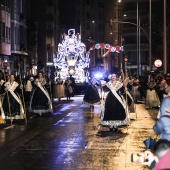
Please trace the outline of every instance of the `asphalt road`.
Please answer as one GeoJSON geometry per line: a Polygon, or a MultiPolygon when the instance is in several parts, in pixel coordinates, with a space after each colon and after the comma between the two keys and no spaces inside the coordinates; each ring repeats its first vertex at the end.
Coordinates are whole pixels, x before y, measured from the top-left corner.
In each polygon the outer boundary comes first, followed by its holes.
{"type": "Polygon", "coordinates": [[[0,126],[0,170],[134,170],[143,170],[148,168],[136,163],[131,163],[130,157],[131,153],[142,152],[146,149],[143,142],[149,136],[154,137],[155,135],[152,128],[156,120],[158,109],[146,110],[143,103],[137,104],[136,107],[136,113],[131,113],[131,123],[127,128],[126,126],[119,128],[119,132],[110,132],[108,128],[100,126],[100,106],[95,106],[93,111],[88,105],[82,105],[82,96],[78,96],[69,101],[64,100],[59,103],[58,101],[54,101],[54,113],[50,115],[50,113],[40,116],[27,113],[28,117],[28,122],[25,126],[24,121],[20,122],[14,122],[14,126],[10,127],[10,122],[0,126]]]}

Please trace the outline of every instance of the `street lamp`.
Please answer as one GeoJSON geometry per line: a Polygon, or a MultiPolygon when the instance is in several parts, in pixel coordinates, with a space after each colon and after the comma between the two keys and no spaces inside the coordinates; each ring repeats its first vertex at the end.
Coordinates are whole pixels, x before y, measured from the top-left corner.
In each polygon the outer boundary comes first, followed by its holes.
{"type": "MultiPolygon", "coordinates": [[[[92,20],[93,32],[93,39],[95,42],[95,20],[92,20]]],[[[95,50],[93,50],[94,54],[94,68],[96,64],[95,61],[95,50]]]]}
{"type": "Polygon", "coordinates": [[[164,63],[163,61],[164,65],[163,69],[164,67],[163,71],[165,75],[167,72],[167,45],[166,32],[166,0],[164,0],[164,63]]]}
{"type": "Polygon", "coordinates": [[[140,26],[135,23],[131,22],[117,21],[112,21],[114,20],[110,19],[110,23],[112,26],[112,23],[117,23],[126,24],[130,24],[135,26],[141,29],[147,38],[149,43],[149,40],[150,42],[149,37],[144,28],[140,26]]]}
{"type": "Polygon", "coordinates": [[[139,52],[140,54],[139,49],[139,26],[138,28],[139,24],[139,18],[138,5],[138,0],[137,1],[137,7],[136,5],[137,13],[137,78],[139,78],[139,70],[140,70],[138,66],[139,66],[139,52]]]}
{"type": "Polygon", "coordinates": [[[149,14],[149,61],[150,71],[152,71],[152,49],[151,42],[152,44],[151,37],[151,25],[152,27],[151,22],[151,15],[152,5],[151,1],[153,0],[150,0],[150,4],[149,7],[150,5],[149,14]]]}
{"type": "MultiPolygon", "coordinates": [[[[147,33],[146,32],[143,27],[140,26],[140,19],[138,24],[131,22],[117,21],[113,21],[111,18],[110,20],[110,25],[112,25],[112,23],[118,23],[125,24],[129,24],[133,25],[137,27],[137,29],[139,29],[138,33],[139,31],[140,33],[140,29],[141,29],[147,38],[150,45],[150,38],[149,38],[147,33]]],[[[141,68],[141,64],[139,63],[140,59],[137,58],[137,66],[138,64],[141,68]]],[[[137,44],[139,40],[138,39],[137,37],[137,44]]],[[[139,54],[138,50],[137,53],[139,54]]],[[[139,70],[138,67],[137,70],[139,70]]]]}
{"type": "MultiPolygon", "coordinates": [[[[148,39],[149,45],[149,62],[150,72],[152,69],[152,56],[151,41],[151,8],[152,0],[150,0],[149,6],[150,4],[149,14],[150,12],[149,17],[149,24],[150,22],[149,26],[150,24],[149,29],[149,38],[148,36],[144,29],[139,25],[140,23],[139,13],[138,8],[138,0],[137,1],[137,24],[129,22],[125,22],[136,26],[137,26],[137,64],[139,64],[139,68],[137,68],[137,74],[141,73],[141,66],[140,59],[141,61],[140,54],[140,50],[139,52],[140,48],[139,50],[140,46],[140,38],[139,33],[140,35],[140,29],[142,29],[142,30],[145,34],[148,39]]],[[[164,0],[164,41],[165,39],[166,37],[165,24],[166,20],[165,19],[165,14],[166,4],[166,0],[164,0]]],[[[166,57],[166,53],[165,55],[166,47],[164,44],[164,57],[165,59],[166,57]]],[[[123,1],[121,0],[116,1],[119,3],[120,3],[123,1]]],[[[165,45],[166,44],[166,42],[165,40],[164,42],[165,45]]],[[[167,62],[164,59],[165,63],[167,62]]],[[[126,16],[126,15],[127,14],[123,15],[126,16]]]]}

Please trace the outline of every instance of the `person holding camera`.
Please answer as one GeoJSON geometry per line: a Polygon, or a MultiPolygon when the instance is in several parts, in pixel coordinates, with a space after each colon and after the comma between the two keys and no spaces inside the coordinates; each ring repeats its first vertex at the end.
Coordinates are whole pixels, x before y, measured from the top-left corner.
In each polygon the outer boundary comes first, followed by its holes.
{"type": "Polygon", "coordinates": [[[141,163],[143,165],[147,165],[152,170],[170,170],[170,141],[169,141],[165,139],[159,139],[161,140],[157,141],[155,145],[153,151],[154,151],[154,155],[152,152],[148,151],[146,151],[143,153],[138,154],[139,156],[139,161],[140,159],[139,163],[141,163]]]}

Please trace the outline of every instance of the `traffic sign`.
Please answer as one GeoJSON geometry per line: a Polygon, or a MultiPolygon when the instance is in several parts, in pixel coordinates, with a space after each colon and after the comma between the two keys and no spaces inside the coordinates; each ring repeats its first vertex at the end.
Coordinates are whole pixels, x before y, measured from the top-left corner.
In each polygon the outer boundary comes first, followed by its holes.
{"type": "Polygon", "coordinates": [[[156,59],[154,63],[155,67],[161,67],[162,65],[162,61],[158,59],[157,60],[156,59]]]}
{"type": "Polygon", "coordinates": [[[2,64],[2,68],[5,69],[7,69],[8,65],[8,62],[3,62],[2,64]]]}

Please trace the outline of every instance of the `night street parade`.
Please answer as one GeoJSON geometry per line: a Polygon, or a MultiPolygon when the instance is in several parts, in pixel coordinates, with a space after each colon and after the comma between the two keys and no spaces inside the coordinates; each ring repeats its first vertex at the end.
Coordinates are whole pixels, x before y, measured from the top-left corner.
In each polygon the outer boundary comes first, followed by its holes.
{"type": "Polygon", "coordinates": [[[170,56],[169,42],[170,30],[170,22],[168,18],[170,14],[170,1],[164,0],[75,0],[1,0],[0,19],[0,124],[0,170],[137,170],[170,170],[170,56]]]}

